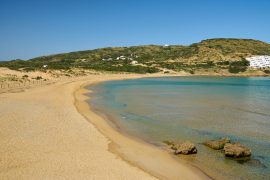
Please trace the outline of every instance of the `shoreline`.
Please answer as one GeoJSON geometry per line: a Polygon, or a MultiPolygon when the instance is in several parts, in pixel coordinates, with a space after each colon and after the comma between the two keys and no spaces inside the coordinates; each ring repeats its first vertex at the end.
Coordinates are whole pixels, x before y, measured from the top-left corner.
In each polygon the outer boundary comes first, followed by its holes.
{"type": "MultiPolygon", "coordinates": [[[[116,127],[112,127],[114,124],[107,119],[106,115],[102,114],[102,112],[98,113],[91,105],[86,102],[87,99],[91,101],[91,97],[84,95],[87,93],[91,93],[92,91],[85,88],[87,86],[93,86],[99,83],[116,80],[134,79],[152,77],[168,77],[173,75],[153,75],[147,76],[143,75],[139,76],[125,78],[121,78],[102,80],[93,83],[85,83],[78,88],[74,93],[75,99],[75,105],[79,113],[81,114],[101,132],[105,136],[110,139],[110,143],[108,145],[109,151],[115,154],[125,161],[134,166],[138,167],[142,170],[160,179],[213,179],[198,167],[196,167],[175,156],[174,156],[164,149],[159,148],[138,138],[134,137],[122,132],[116,127]],[[137,152],[142,151],[139,153],[137,152]]],[[[186,76],[178,74],[172,76],[186,76]]]]}
{"type": "Polygon", "coordinates": [[[187,76],[186,74],[99,74],[65,79],[48,85],[31,88],[23,88],[19,91],[14,92],[0,93],[0,127],[1,131],[0,144],[2,148],[0,152],[0,179],[57,179],[61,178],[82,179],[89,179],[93,178],[104,179],[156,179],[157,176],[160,179],[211,179],[204,172],[172,155],[166,151],[155,146],[122,134],[113,128],[100,116],[94,112],[86,101],[89,97],[83,94],[90,92],[83,88],[88,85],[94,85],[106,81],[154,77],[187,76]]]}

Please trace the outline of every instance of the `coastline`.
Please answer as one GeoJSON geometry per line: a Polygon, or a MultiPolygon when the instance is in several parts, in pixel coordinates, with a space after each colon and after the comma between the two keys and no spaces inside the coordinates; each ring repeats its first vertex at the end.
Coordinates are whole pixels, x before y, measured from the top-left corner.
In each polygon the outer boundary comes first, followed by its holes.
{"type": "MultiPolygon", "coordinates": [[[[120,156],[124,160],[150,174],[160,179],[213,179],[197,168],[170,154],[166,151],[137,138],[122,133],[115,128],[110,125],[108,119],[95,111],[86,101],[87,100],[92,101],[90,97],[83,95],[87,93],[91,93],[91,91],[84,88],[86,86],[92,86],[98,83],[114,80],[119,80],[139,78],[150,77],[161,77],[160,75],[156,76],[157,75],[151,76],[140,75],[134,77],[110,79],[102,80],[93,83],[86,83],[76,90],[74,94],[75,98],[75,105],[78,111],[91,123],[104,135],[110,140],[109,146],[109,151],[120,156]]],[[[184,76],[179,74],[174,76],[184,76]]],[[[167,75],[162,75],[163,78],[167,75]]]]}
{"type": "MultiPolygon", "coordinates": [[[[88,104],[84,102],[87,97],[82,94],[87,92],[83,87],[89,84],[93,84],[105,81],[147,77],[155,77],[166,76],[163,74],[147,75],[129,74],[105,74],[93,75],[66,79],[50,84],[33,88],[23,88],[15,92],[0,93],[0,135],[1,133],[0,142],[1,148],[0,155],[1,159],[0,164],[0,179],[114,179],[156,179],[156,177],[163,179],[209,179],[206,175],[197,169],[180,163],[168,153],[150,145],[135,141],[121,134],[108,125],[108,123],[99,116],[90,110],[88,104]],[[90,121],[83,116],[90,116],[90,121]],[[128,143],[122,147],[123,142],[128,143]],[[101,122],[98,126],[95,123],[101,122]],[[128,146],[133,151],[129,151],[128,146]],[[78,110],[85,115],[80,114],[78,110]]],[[[172,76],[178,76],[182,74],[176,74],[172,76]]]]}
{"type": "MultiPolygon", "coordinates": [[[[90,178],[94,177],[104,179],[192,179],[211,179],[208,174],[218,179],[227,179],[223,176],[215,173],[202,167],[197,167],[189,162],[190,157],[184,157],[181,159],[173,155],[166,150],[127,134],[111,126],[110,119],[97,112],[85,101],[90,99],[85,94],[91,92],[83,87],[88,86],[92,86],[107,81],[144,78],[151,77],[191,76],[184,73],[170,74],[113,74],[105,73],[103,74],[92,74],[85,76],[62,79],[46,85],[31,88],[27,87],[0,93],[0,127],[1,131],[0,144],[2,148],[0,152],[0,179],[29,179],[50,178],[90,178]]],[[[212,76],[208,74],[198,76],[212,76]]],[[[195,77],[199,75],[191,75],[195,77]]]]}

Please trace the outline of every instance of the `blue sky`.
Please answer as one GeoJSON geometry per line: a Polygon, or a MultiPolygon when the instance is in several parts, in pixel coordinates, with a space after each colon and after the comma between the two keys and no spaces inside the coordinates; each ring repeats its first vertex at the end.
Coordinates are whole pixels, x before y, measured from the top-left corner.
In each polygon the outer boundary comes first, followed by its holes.
{"type": "Polygon", "coordinates": [[[148,44],[181,44],[186,45],[200,41],[204,39],[222,37],[227,38],[231,37],[236,38],[249,38],[261,40],[270,43],[270,0],[95,0],[0,0],[0,60],[21,59],[27,59],[38,56],[72,51],[93,49],[101,47],[118,46],[143,45],[148,44]]]}

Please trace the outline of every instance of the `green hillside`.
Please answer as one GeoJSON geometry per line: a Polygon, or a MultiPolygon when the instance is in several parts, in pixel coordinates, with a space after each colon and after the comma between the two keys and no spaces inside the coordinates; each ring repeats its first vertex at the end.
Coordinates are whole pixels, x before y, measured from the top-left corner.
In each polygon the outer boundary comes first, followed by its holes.
{"type": "Polygon", "coordinates": [[[5,66],[14,69],[24,69],[29,70],[42,69],[44,64],[48,65],[47,69],[62,69],[79,68],[110,71],[119,71],[143,73],[151,73],[160,71],[165,69],[177,71],[183,70],[186,71],[193,71],[199,69],[229,69],[237,66],[241,66],[240,71],[244,71],[246,68],[241,67],[249,65],[243,60],[250,55],[270,55],[270,44],[261,41],[249,39],[230,39],[220,38],[218,39],[209,39],[187,46],[176,45],[166,46],[149,45],[145,46],[119,47],[103,48],[99,49],[73,52],[46,56],[34,58],[26,61],[18,60],[0,63],[0,66],[5,66]],[[135,65],[130,63],[137,60],[138,64],[135,65]]]}

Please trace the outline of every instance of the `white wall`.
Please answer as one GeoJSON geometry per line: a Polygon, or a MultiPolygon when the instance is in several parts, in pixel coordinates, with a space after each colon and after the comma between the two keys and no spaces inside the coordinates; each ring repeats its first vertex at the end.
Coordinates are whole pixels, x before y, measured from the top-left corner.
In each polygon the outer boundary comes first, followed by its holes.
{"type": "Polygon", "coordinates": [[[245,59],[248,60],[250,63],[250,67],[259,68],[261,68],[270,67],[270,56],[253,56],[245,59]]]}

